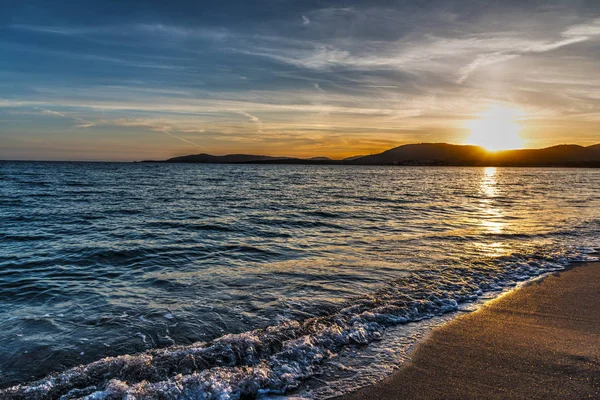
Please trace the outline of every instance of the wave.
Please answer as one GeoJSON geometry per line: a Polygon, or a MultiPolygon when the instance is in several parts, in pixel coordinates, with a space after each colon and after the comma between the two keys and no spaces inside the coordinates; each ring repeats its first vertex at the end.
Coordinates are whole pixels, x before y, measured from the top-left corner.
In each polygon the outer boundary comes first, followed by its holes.
{"type": "Polygon", "coordinates": [[[226,225],[213,224],[207,223],[196,223],[185,220],[183,221],[153,221],[145,223],[145,227],[146,226],[150,228],[171,229],[182,229],[196,231],[210,231],[229,232],[233,232],[235,231],[234,227],[226,225]]]}
{"type": "Polygon", "coordinates": [[[386,328],[404,323],[418,321],[456,311],[461,303],[476,301],[486,292],[499,291],[543,274],[564,269],[571,262],[596,260],[590,255],[591,249],[570,247],[559,250],[541,250],[533,254],[515,254],[489,261],[479,261],[463,267],[445,267],[412,273],[389,284],[371,295],[356,299],[346,307],[330,314],[301,321],[287,321],[277,325],[240,334],[224,336],[211,342],[200,342],[187,346],[174,346],[138,354],[106,358],[87,365],[83,365],[29,384],[18,385],[0,391],[0,396],[4,399],[138,399],[152,398],[171,399],[238,399],[266,393],[283,393],[298,386],[301,381],[315,374],[322,363],[348,345],[364,345],[382,338],[386,328]]]}
{"type": "Polygon", "coordinates": [[[0,233],[0,239],[7,241],[23,242],[32,241],[36,241],[49,240],[53,238],[51,235],[47,235],[39,234],[40,235],[32,234],[8,234],[0,233]]]}

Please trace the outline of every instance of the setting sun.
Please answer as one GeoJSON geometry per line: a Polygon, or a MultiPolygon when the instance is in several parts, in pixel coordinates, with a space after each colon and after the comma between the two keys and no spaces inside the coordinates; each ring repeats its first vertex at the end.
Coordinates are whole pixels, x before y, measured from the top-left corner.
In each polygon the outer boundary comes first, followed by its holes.
{"type": "Polygon", "coordinates": [[[465,143],[481,146],[491,151],[518,149],[523,147],[524,142],[520,135],[521,126],[515,120],[524,114],[521,111],[500,106],[495,106],[480,114],[478,120],[468,121],[466,127],[472,132],[465,143]]]}

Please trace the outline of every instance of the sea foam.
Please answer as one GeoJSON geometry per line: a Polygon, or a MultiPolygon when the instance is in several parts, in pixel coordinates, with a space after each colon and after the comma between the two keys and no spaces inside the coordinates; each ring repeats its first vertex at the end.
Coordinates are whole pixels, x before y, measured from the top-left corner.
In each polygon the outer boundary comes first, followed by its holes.
{"type": "Polygon", "coordinates": [[[400,324],[422,320],[456,311],[461,303],[476,301],[485,293],[495,292],[550,272],[562,270],[571,262],[595,260],[589,254],[592,250],[572,247],[556,251],[542,251],[528,255],[517,254],[499,258],[493,261],[476,263],[463,267],[448,267],[416,272],[392,282],[371,295],[356,299],[348,306],[330,314],[301,321],[286,321],[278,325],[234,335],[227,335],[210,342],[199,342],[189,346],[176,346],[153,350],[140,354],[106,358],[89,364],[76,367],[30,384],[19,385],[0,391],[0,396],[4,399],[206,399],[237,399],[271,393],[285,393],[316,373],[324,361],[330,359],[346,346],[365,345],[382,338],[387,328],[400,324]]]}

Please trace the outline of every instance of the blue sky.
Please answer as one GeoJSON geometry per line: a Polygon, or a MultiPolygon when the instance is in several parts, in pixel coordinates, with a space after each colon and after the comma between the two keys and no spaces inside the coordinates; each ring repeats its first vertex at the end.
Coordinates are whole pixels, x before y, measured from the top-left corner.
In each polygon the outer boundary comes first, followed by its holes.
{"type": "Polygon", "coordinates": [[[492,106],[518,110],[520,134],[529,148],[569,142],[587,145],[600,142],[600,1],[477,1],[473,0],[417,1],[289,1],[285,0],[208,2],[194,1],[0,1],[0,159],[97,160],[137,160],[203,152],[338,157],[376,152],[408,142],[468,142],[470,125],[492,106]]]}

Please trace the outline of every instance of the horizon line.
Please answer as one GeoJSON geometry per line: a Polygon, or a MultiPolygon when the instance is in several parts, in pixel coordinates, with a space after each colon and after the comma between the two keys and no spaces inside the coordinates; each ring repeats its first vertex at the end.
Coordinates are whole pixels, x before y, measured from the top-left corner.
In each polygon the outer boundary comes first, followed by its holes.
{"type": "Polygon", "coordinates": [[[204,152],[200,153],[190,153],[172,156],[162,160],[147,159],[117,160],[95,159],[0,159],[0,162],[36,162],[91,163],[130,163],[153,162],[163,162],[175,158],[201,155],[205,155],[217,157],[236,156],[270,157],[276,159],[305,160],[310,160],[316,158],[326,158],[332,161],[342,161],[354,158],[366,157],[380,154],[401,147],[415,145],[446,145],[460,147],[474,147],[479,148],[490,154],[495,154],[514,151],[541,150],[563,146],[574,146],[582,148],[588,148],[600,145],[600,142],[589,145],[584,145],[572,143],[561,143],[548,146],[535,148],[527,147],[510,149],[494,150],[487,149],[483,146],[472,144],[459,144],[444,142],[420,142],[418,143],[406,143],[380,151],[381,152],[366,154],[358,154],[341,158],[332,158],[327,156],[319,155],[305,157],[295,156],[277,155],[244,153],[224,153],[220,154],[204,152]]]}

